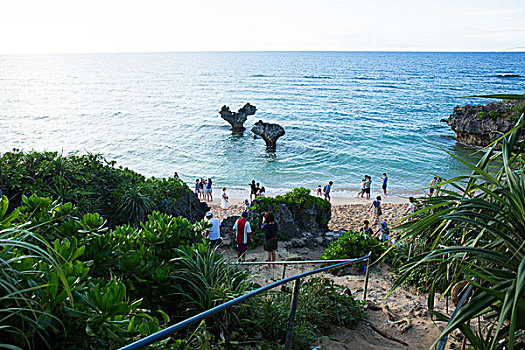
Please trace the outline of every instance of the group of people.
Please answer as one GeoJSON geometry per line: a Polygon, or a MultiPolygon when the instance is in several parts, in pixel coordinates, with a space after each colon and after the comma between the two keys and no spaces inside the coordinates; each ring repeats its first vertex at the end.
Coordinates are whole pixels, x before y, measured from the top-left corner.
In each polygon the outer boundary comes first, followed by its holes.
{"type": "Polygon", "coordinates": [[[321,185],[318,185],[316,193],[317,196],[324,196],[325,199],[330,202],[331,198],[330,194],[332,186],[333,186],[333,181],[329,181],[329,183],[322,189],[321,190],[321,185]]]}
{"type": "Polygon", "coordinates": [[[213,183],[211,178],[206,179],[202,178],[200,179],[196,179],[195,186],[195,192],[198,196],[199,200],[203,201],[207,201],[211,202],[213,200],[212,191],[212,187],[213,183]]]}
{"type": "MultiPolygon", "coordinates": [[[[364,175],[364,177],[361,182],[361,189],[359,193],[357,194],[357,198],[363,198],[370,199],[371,188],[372,182],[371,176],[367,175],[364,175]]],[[[388,177],[386,173],[383,173],[383,176],[380,177],[382,184],[382,190],[384,195],[386,196],[387,194],[388,177]]]]}
{"type": "Polygon", "coordinates": [[[255,180],[251,180],[253,181],[249,184],[250,190],[250,202],[254,200],[256,197],[265,196],[265,188],[263,185],[261,188],[260,183],[256,183],[255,180]]]}
{"type": "MultiPolygon", "coordinates": [[[[276,261],[276,251],[278,247],[277,240],[278,225],[276,221],[273,212],[262,213],[262,218],[261,229],[264,233],[265,240],[263,248],[268,254],[267,262],[270,264],[266,265],[273,268],[275,266],[271,262],[276,261]]],[[[248,242],[253,243],[252,230],[250,222],[248,220],[248,212],[244,211],[239,219],[238,218],[232,228],[234,233],[238,259],[244,259],[248,248],[248,242]]],[[[214,217],[212,212],[206,212],[205,217],[209,224],[211,226],[204,231],[205,236],[209,238],[210,245],[213,249],[220,247],[221,240],[220,231],[221,223],[219,219],[214,217]]]]}

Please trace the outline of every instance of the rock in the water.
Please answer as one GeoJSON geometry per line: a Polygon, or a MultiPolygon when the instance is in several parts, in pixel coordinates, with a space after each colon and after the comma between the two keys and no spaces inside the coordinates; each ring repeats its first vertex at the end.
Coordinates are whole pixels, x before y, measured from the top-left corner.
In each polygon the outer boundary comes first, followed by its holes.
{"type": "Polygon", "coordinates": [[[254,115],[256,111],[256,107],[248,103],[236,112],[231,112],[228,106],[224,105],[219,113],[222,118],[231,124],[233,132],[242,132],[246,129],[242,124],[247,120],[247,116],[254,115]]]}
{"type": "MultiPolygon", "coordinates": [[[[447,123],[456,134],[457,141],[476,146],[487,146],[505,133],[511,130],[515,125],[520,113],[518,105],[524,102],[510,101],[495,102],[484,105],[468,105],[454,108],[454,113],[448,118],[447,123]]],[[[521,137],[525,136],[523,128],[521,132],[521,137]]]]}
{"type": "Polygon", "coordinates": [[[267,150],[276,150],[276,145],[277,139],[285,134],[285,130],[280,125],[276,124],[266,123],[261,120],[259,120],[251,130],[255,134],[260,136],[265,141],[267,150]]]}

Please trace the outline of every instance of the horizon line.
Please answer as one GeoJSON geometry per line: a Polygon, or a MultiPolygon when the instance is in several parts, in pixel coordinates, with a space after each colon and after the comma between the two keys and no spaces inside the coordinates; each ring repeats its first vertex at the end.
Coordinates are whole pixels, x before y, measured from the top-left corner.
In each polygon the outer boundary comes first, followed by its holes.
{"type": "Polygon", "coordinates": [[[525,48],[513,48],[508,50],[493,51],[487,50],[478,51],[466,50],[453,50],[449,51],[445,50],[192,50],[170,51],[105,51],[91,52],[87,51],[79,52],[36,52],[14,53],[0,53],[0,56],[35,55],[66,55],[99,54],[159,54],[182,53],[525,53],[525,48]],[[516,51],[515,49],[521,49],[516,51]]]}

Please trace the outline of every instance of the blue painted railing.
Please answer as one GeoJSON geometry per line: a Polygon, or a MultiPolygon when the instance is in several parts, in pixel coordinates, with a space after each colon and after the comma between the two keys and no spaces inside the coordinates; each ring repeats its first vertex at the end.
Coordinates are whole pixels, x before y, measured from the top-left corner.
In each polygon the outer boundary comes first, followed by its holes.
{"type": "MultiPolygon", "coordinates": [[[[371,261],[371,251],[368,255],[355,259],[324,260],[312,261],[302,261],[301,263],[307,264],[318,263],[327,263],[338,262],[338,263],[282,279],[255,290],[203,312],[162,330],[121,348],[119,350],[127,350],[140,349],[169,337],[173,334],[193,324],[200,322],[205,319],[230,307],[276,287],[283,285],[294,280],[294,286],[289,321],[285,343],[285,349],[290,349],[296,310],[300,287],[300,279],[335,268],[348,266],[360,262],[366,262],[365,267],[365,278],[363,296],[363,300],[366,299],[368,283],[369,269],[371,261]]],[[[278,264],[295,263],[299,262],[273,262],[278,264]]]]}

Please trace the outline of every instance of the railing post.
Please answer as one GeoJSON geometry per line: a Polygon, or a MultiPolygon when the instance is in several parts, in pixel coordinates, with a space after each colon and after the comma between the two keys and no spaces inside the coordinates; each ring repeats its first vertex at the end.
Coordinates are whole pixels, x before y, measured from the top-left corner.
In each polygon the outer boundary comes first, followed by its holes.
{"type": "Polygon", "coordinates": [[[285,264],[283,264],[283,268],[282,279],[283,279],[285,278],[286,270],[287,265],[285,264]]]}
{"type": "Polygon", "coordinates": [[[292,341],[294,324],[295,320],[295,316],[298,302],[299,291],[300,287],[300,279],[296,279],[294,282],[294,286],[292,298],[291,302],[291,306],[287,331],[285,342],[285,350],[289,350],[291,346],[292,341]]]}
{"type": "Polygon", "coordinates": [[[368,257],[365,263],[365,279],[363,296],[363,300],[366,300],[368,284],[370,264],[371,258],[371,250],[368,254],[368,257]]]}

